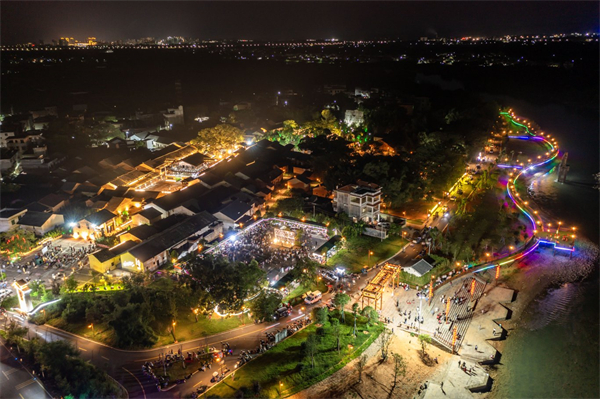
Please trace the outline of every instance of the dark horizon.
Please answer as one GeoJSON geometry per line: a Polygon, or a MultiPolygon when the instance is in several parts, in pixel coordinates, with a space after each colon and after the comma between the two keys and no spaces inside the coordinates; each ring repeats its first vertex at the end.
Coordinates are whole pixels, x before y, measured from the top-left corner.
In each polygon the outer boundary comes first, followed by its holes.
{"type": "Polygon", "coordinates": [[[2,28],[2,45],[43,41],[47,43],[61,37],[73,37],[82,41],[90,35],[104,41],[135,39],[144,37],[165,38],[170,35],[204,40],[215,39],[282,40],[336,38],[342,40],[366,40],[386,38],[415,39],[422,36],[443,37],[521,35],[598,31],[598,2],[454,2],[444,1],[419,3],[415,2],[253,2],[249,1],[233,2],[96,2],[26,2],[4,1],[0,4],[2,28]]]}

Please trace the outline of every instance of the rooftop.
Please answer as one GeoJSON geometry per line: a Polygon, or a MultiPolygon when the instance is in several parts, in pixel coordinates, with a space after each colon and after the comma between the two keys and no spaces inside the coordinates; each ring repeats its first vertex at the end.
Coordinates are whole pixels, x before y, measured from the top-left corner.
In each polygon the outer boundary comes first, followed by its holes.
{"type": "Polygon", "coordinates": [[[104,209],[92,214],[87,216],[83,219],[97,226],[99,226],[116,217],[116,215],[109,211],[105,209],[104,209]]]}
{"type": "Polygon", "coordinates": [[[40,212],[29,211],[19,219],[19,225],[29,226],[40,227],[49,219],[54,215],[52,213],[40,212]]]}
{"type": "Polygon", "coordinates": [[[191,236],[196,234],[217,220],[216,218],[206,212],[203,212],[196,215],[192,216],[160,233],[154,236],[150,239],[139,244],[129,251],[133,256],[142,262],[144,262],[169,249],[191,236]]]}

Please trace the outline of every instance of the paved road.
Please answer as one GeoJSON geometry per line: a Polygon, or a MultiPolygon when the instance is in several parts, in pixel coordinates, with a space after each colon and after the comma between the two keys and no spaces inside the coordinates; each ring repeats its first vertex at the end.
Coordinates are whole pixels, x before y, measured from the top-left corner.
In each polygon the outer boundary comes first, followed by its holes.
{"type": "MultiPolygon", "coordinates": [[[[159,355],[172,350],[176,353],[179,348],[183,353],[200,350],[208,345],[220,349],[220,342],[228,342],[233,350],[233,356],[225,358],[225,366],[233,370],[241,350],[251,350],[256,348],[261,339],[265,339],[265,332],[283,327],[288,323],[303,317],[319,304],[309,306],[304,305],[306,313],[300,313],[300,306],[296,307],[291,315],[272,323],[252,324],[208,337],[171,345],[162,348],[134,351],[125,351],[109,347],[46,325],[37,326],[29,323],[17,315],[11,314],[12,319],[29,328],[31,337],[35,334],[47,341],[65,340],[69,341],[80,350],[82,358],[89,360],[94,364],[107,372],[128,390],[130,397],[178,397],[189,394],[196,387],[202,385],[211,385],[209,381],[212,374],[216,370],[214,365],[210,371],[200,372],[195,375],[186,383],[175,387],[167,392],[158,392],[153,382],[143,375],[141,367],[145,361],[156,361],[159,355]]],[[[369,275],[359,278],[353,289],[357,290],[362,280],[362,285],[366,284],[369,275]]],[[[330,300],[332,294],[324,294],[323,302],[330,300]]],[[[194,370],[190,366],[190,372],[194,370]]],[[[369,274],[373,276],[374,271],[369,274]]]]}
{"type": "Polygon", "coordinates": [[[19,360],[14,357],[3,343],[0,343],[0,369],[1,373],[0,378],[0,398],[40,399],[48,399],[52,397],[45,389],[41,382],[36,378],[23,366],[19,360]]]}

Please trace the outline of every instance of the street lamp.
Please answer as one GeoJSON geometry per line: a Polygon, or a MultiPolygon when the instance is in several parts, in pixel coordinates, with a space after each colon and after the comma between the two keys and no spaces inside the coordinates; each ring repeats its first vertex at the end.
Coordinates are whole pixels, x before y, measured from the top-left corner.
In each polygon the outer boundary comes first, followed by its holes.
{"type": "Polygon", "coordinates": [[[371,264],[370,259],[371,255],[373,255],[373,251],[369,250],[368,253],[368,262],[369,266],[371,264]]]}
{"type": "Polygon", "coordinates": [[[88,324],[88,329],[90,329],[91,327],[92,331],[93,336],[95,336],[94,324],[92,322],[89,326],[88,324]]]}
{"type": "Polygon", "coordinates": [[[193,311],[195,317],[195,321],[198,322],[198,315],[197,317],[199,310],[198,308],[195,308],[193,311]]]}
{"type": "Polygon", "coordinates": [[[173,319],[172,326],[172,330],[171,332],[173,336],[174,342],[177,342],[175,334],[175,327],[177,323],[173,319]]]}

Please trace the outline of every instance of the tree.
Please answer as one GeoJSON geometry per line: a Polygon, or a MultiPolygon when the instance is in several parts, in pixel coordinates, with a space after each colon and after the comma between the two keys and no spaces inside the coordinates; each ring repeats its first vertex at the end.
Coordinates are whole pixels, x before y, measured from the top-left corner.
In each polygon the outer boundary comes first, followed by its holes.
{"type": "Polygon", "coordinates": [[[192,144],[197,148],[199,152],[209,154],[217,158],[222,158],[224,153],[231,153],[243,139],[243,135],[241,130],[233,126],[226,124],[220,124],[210,128],[202,129],[198,134],[197,138],[192,140],[192,144]]]}
{"type": "Polygon", "coordinates": [[[420,334],[418,337],[419,341],[421,345],[422,352],[422,356],[425,356],[425,352],[428,345],[429,344],[431,343],[431,337],[427,334],[420,334]]]}
{"type": "Polygon", "coordinates": [[[367,317],[368,319],[368,323],[371,324],[374,322],[378,321],[379,317],[379,315],[376,310],[372,307],[371,306],[367,306],[361,311],[362,315],[367,317]]]}
{"type": "Polygon", "coordinates": [[[394,377],[394,381],[389,394],[390,398],[397,384],[398,377],[404,377],[406,374],[407,364],[402,355],[393,352],[394,368],[393,372],[394,377]]]}
{"type": "Polygon", "coordinates": [[[56,341],[49,343],[41,343],[34,345],[35,351],[35,361],[37,366],[45,372],[46,378],[50,378],[52,385],[56,387],[62,397],[69,398],[116,397],[120,391],[117,385],[102,371],[80,358],[79,352],[71,345],[65,341],[56,341]]]}
{"type": "Polygon", "coordinates": [[[14,344],[21,344],[23,338],[28,332],[28,328],[22,327],[15,322],[11,321],[7,330],[6,338],[9,343],[14,344]]]}
{"type": "Polygon", "coordinates": [[[303,213],[303,209],[304,203],[303,199],[299,197],[293,197],[291,198],[287,198],[279,199],[273,207],[272,211],[276,214],[282,213],[283,215],[290,216],[299,216],[303,213]]]}
{"type": "Polygon", "coordinates": [[[367,355],[366,354],[362,354],[364,355],[360,356],[356,364],[356,367],[359,374],[359,378],[358,382],[361,383],[362,381],[362,376],[365,365],[366,366],[368,359],[367,355]]]}
{"type": "Polygon", "coordinates": [[[291,277],[305,287],[309,288],[313,285],[316,280],[318,269],[320,265],[316,262],[312,260],[307,257],[303,257],[296,263],[291,271],[291,277]]]}
{"type": "Polygon", "coordinates": [[[51,291],[54,296],[56,296],[60,295],[61,284],[60,283],[57,279],[52,282],[51,291]]]}
{"type": "Polygon", "coordinates": [[[381,357],[382,361],[386,360],[388,356],[389,347],[391,343],[391,339],[393,335],[393,334],[390,329],[385,328],[380,335],[378,340],[381,352],[381,357]]]}
{"type": "Polygon", "coordinates": [[[341,309],[342,321],[345,321],[344,310],[345,305],[351,300],[350,296],[346,294],[342,293],[337,293],[334,298],[334,302],[335,306],[340,308],[341,309]]]}
{"type": "Polygon", "coordinates": [[[312,368],[316,367],[315,366],[315,356],[318,350],[318,337],[314,334],[310,334],[307,339],[302,345],[302,348],[304,355],[310,358],[312,368]]]}
{"type": "Polygon", "coordinates": [[[198,296],[206,301],[205,307],[214,308],[217,304],[222,312],[238,312],[244,304],[244,300],[259,289],[261,284],[265,280],[266,274],[259,266],[257,262],[253,261],[247,264],[242,262],[233,263],[222,257],[214,257],[208,256],[203,258],[197,258],[188,263],[189,275],[185,276],[186,281],[194,291],[206,291],[208,295],[198,296]]]}
{"type": "Polygon", "coordinates": [[[31,296],[34,297],[41,296],[45,293],[45,289],[44,285],[42,281],[34,280],[28,284],[28,285],[31,290],[31,296]]]}
{"type": "Polygon", "coordinates": [[[257,320],[270,319],[279,306],[281,302],[281,296],[279,293],[262,291],[258,296],[250,302],[250,310],[257,320]]]}
{"type": "Polygon", "coordinates": [[[316,324],[325,325],[329,319],[328,314],[328,308],[326,307],[321,307],[316,310],[315,320],[316,319],[316,324]]]}
{"type": "Polygon", "coordinates": [[[150,310],[148,304],[130,303],[125,306],[117,309],[108,324],[114,329],[119,347],[126,348],[137,346],[145,347],[152,346],[157,340],[157,336],[149,325],[152,319],[150,310]]]}
{"type": "Polygon", "coordinates": [[[78,284],[74,277],[72,276],[71,276],[65,280],[64,287],[67,292],[72,292],[76,289],[78,284]]]}
{"type": "Polygon", "coordinates": [[[341,336],[342,332],[339,320],[335,318],[331,320],[331,326],[330,330],[332,335],[336,340],[338,355],[340,351],[340,346],[341,336]]]}

